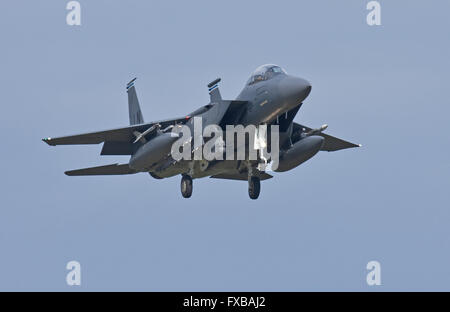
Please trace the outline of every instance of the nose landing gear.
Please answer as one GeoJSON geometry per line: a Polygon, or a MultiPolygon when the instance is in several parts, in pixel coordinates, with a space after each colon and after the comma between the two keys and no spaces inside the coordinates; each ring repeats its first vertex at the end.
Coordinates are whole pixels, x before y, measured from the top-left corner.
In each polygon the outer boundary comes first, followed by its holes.
{"type": "Polygon", "coordinates": [[[256,199],[259,197],[260,191],[260,178],[255,176],[250,176],[248,180],[248,189],[249,197],[252,199],[256,199]]]}
{"type": "Polygon", "coordinates": [[[181,192],[183,197],[186,198],[190,198],[192,194],[193,188],[192,178],[188,175],[182,175],[181,184],[181,192]]]}

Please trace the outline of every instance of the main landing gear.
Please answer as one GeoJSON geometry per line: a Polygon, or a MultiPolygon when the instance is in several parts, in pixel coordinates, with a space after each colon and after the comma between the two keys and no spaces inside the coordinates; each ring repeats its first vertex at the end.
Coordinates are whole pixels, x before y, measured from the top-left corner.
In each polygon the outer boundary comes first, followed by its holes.
{"type": "Polygon", "coordinates": [[[257,199],[259,196],[261,187],[260,186],[260,178],[255,176],[250,176],[248,180],[248,189],[249,197],[252,199],[257,199]]]}
{"type": "MultiPolygon", "coordinates": [[[[250,198],[254,200],[258,198],[260,193],[261,186],[260,185],[260,178],[256,176],[250,176],[248,180],[248,193],[250,198]]],[[[181,192],[183,197],[186,198],[190,198],[192,194],[193,188],[193,183],[192,179],[189,175],[185,174],[183,176],[182,174],[181,185],[181,192]]]]}
{"type": "Polygon", "coordinates": [[[192,194],[193,189],[193,185],[192,178],[188,175],[182,175],[181,184],[181,192],[183,197],[186,198],[190,198],[192,194]]]}

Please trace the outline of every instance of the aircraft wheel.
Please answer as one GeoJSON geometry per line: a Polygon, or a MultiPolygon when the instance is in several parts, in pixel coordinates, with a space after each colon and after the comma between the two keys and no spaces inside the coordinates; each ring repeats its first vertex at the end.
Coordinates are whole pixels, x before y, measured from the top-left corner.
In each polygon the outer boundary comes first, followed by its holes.
{"type": "Polygon", "coordinates": [[[248,189],[249,197],[252,199],[256,199],[259,197],[260,191],[260,181],[259,177],[251,177],[248,182],[249,182],[248,189]]]}
{"type": "Polygon", "coordinates": [[[192,194],[193,188],[192,178],[188,175],[183,175],[181,181],[181,192],[183,197],[186,198],[190,198],[192,194]]]}

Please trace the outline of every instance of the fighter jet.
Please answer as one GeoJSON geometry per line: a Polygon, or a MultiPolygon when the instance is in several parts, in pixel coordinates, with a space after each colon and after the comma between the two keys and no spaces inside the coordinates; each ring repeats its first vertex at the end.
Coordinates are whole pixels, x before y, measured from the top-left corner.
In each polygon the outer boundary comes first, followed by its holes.
{"type": "MultiPolygon", "coordinates": [[[[64,173],[69,176],[107,175],[124,175],[145,172],[155,179],[161,179],[181,175],[181,193],[184,198],[191,197],[193,189],[193,179],[208,177],[218,179],[227,179],[248,181],[248,191],[250,199],[258,199],[260,192],[260,181],[272,178],[270,167],[260,165],[270,163],[272,159],[265,159],[261,154],[257,154],[257,159],[250,159],[247,154],[242,158],[226,158],[210,160],[194,158],[180,160],[173,157],[173,145],[178,140],[183,140],[182,145],[192,141],[192,137],[187,137],[174,130],[184,126],[193,129],[195,120],[202,120],[201,129],[214,124],[224,131],[231,125],[256,126],[267,125],[270,129],[277,125],[278,133],[279,158],[274,172],[283,172],[293,169],[314,156],[320,151],[333,151],[360,146],[324,133],[327,124],[316,129],[294,122],[294,118],[311,91],[311,85],[307,80],[287,74],[279,65],[267,64],[259,67],[252,73],[241,92],[235,100],[223,100],[218,86],[220,77],[207,85],[211,101],[206,105],[185,116],[146,123],[143,118],[135,88],[136,77],[126,85],[128,95],[129,121],[130,125],[126,127],[75,135],[42,139],[50,146],[76,144],[103,144],[101,155],[131,155],[129,162],[124,164],[114,164],[67,171],[64,173]]],[[[195,153],[195,149],[204,146],[205,141],[201,141],[200,146],[190,145],[191,150],[188,154],[195,153]]],[[[252,143],[247,136],[244,145],[250,149],[252,143]]],[[[225,140],[223,144],[226,146],[232,142],[225,140]]],[[[266,139],[266,145],[271,146],[270,142],[266,139]]]]}

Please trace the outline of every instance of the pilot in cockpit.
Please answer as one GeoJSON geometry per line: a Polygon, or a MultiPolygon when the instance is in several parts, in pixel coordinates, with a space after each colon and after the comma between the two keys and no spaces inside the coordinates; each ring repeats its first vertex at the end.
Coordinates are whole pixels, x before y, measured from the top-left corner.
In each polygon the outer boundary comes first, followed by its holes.
{"type": "Polygon", "coordinates": [[[276,65],[270,64],[266,64],[268,65],[263,65],[257,68],[252,74],[250,78],[247,82],[247,85],[251,85],[261,81],[264,81],[269,79],[279,74],[286,74],[286,71],[280,67],[276,65]]]}

